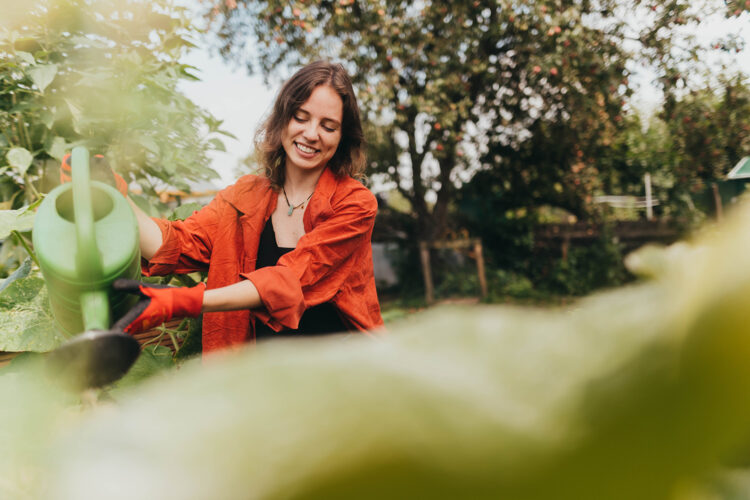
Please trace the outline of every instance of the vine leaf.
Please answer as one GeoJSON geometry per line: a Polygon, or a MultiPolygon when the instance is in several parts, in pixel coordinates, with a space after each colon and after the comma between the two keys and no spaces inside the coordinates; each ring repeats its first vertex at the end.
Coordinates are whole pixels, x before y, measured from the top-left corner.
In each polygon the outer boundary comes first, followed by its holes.
{"type": "Polygon", "coordinates": [[[171,350],[167,347],[158,345],[144,347],[135,363],[124,377],[118,381],[110,390],[110,395],[116,397],[138,385],[145,380],[156,374],[174,367],[173,354],[171,350]]]}
{"type": "Polygon", "coordinates": [[[57,65],[53,64],[48,65],[39,65],[28,71],[35,85],[43,92],[52,81],[57,73],[57,65]]]}
{"type": "Polygon", "coordinates": [[[173,213],[169,216],[169,220],[183,220],[192,215],[196,211],[201,209],[203,205],[196,202],[191,202],[180,206],[175,209],[173,213]]]}
{"type": "Polygon", "coordinates": [[[21,147],[14,147],[9,150],[6,157],[10,165],[16,169],[22,174],[24,174],[30,165],[33,159],[33,155],[27,150],[21,147]]]}
{"type": "Polygon", "coordinates": [[[61,161],[66,152],[68,145],[63,137],[56,136],[51,142],[49,146],[46,151],[51,157],[61,161]]]}
{"type": "Polygon", "coordinates": [[[22,278],[16,279],[3,289],[0,293],[0,315],[3,319],[0,323],[0,351],[15,352],[25,351],[38,352],[47,352],[61,344],[66,339],[55,328],[49,308],[47,289],[42,278],[35,273],[22,278]]]}
{"type": "Polygon", "coordinates": [[[31,64],[35,64],[35,59],[33,55],[27,52],[21,51],[16,51],[15,53],[18,59],[26,63],[31,64]]]}
{"type": "Polygon", "coordinates": [[[0,283],[0,293],[12,283],[19,279],[27,277],[30,273],[31,269],[31,258],[26,258],[19,268],[14,271],[11,275],[0,283]]]}
{"type": "Polygon", "coordinates": [[[23,208],[15,210],[0,210],[0,241],[8,238],[12,231],[26,232],[32,229],[35,216],[35,213],[27,208],[23,208]]]}

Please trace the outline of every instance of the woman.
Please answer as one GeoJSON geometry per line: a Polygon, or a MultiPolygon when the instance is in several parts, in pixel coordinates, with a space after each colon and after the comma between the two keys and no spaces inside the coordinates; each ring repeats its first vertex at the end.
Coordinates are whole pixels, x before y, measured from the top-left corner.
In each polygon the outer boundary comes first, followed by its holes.
{"type": "Polygon", "coordinates": [[[222,192],[208,205],[184,221],[153,220],[132,204],[139,222],[144,275],[158,275],[208,270],[207,283],[191,288],[158,288],[141,283],[115,282],[116,289],[136,291],[149,299],[117,323],[130,333],[148,329],[173,317],[196,316],[203,312],[203,352],[239,345],[254,338],[286,333],[310,334],[344,330],[369,330],[383,325],[374,282],[370,239],[377,208],[375,197],[355,178],[361,176],[365,163],[363,132],[357,103],[349,77],[341,65],[320,61],[304,67],[284,84],[270,115],[255,137],[264,176],[246,175],[222,192]]]}

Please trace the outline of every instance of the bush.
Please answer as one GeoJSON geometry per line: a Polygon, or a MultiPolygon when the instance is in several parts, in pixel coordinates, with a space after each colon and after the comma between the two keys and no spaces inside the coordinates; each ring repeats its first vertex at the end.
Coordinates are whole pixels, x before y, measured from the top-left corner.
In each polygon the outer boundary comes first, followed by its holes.
{"type": "Polygon", "coordinates": [[[605,230],[600,238],[585,246],[572,246],[569,251],[566,260],[555,258],[548,273],[539,277],[537,283],[540,288],[554,294],[574,295],[578,296],[587,294],[597,289],[621,285],[632,279],[623,262],[624,257],[621,245],[605,230]]]}

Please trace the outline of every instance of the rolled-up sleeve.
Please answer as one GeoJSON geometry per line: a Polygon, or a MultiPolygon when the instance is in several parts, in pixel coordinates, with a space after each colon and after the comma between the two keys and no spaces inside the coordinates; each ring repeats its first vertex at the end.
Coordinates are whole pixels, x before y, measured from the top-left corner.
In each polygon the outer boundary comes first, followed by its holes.
{"type": "Polygon", "coordinates": [[[211,256],[213,244],[212,238],[218,225],[221,209],[224,204],[222,197],[218,195],[212,202],[183,221],[172,221],[156,218],[152,219],[158,226],[162,233],[162,245],[149,261],[142,259],[142,274],[149,276],[176,273],[187,273],[197,271],[206,270],[211,256]]]}
{"type": "Polygon", "coordinates": [[[377,202],[369,191],[363,189],[354,193],[338,206],[333,208],[332,213],[316,225],[312,230],[301,237],[295,249],[280,258],[277,265],[242,274],[256,286],[265,308],[254,311],[256,316],[275,330],[285,328],[296,329],[301,317],[307,307],[330,301],[354,273],[363,272],[356,266],[363,261],[362,255],[369,255],[370,239],[377,211],[377,202]]]}

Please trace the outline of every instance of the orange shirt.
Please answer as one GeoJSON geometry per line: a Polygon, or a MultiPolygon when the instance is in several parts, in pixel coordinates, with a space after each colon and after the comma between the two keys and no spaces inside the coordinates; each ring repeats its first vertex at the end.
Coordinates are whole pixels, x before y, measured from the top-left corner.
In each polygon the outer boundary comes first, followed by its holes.
{"type": "Polygon", "coordinates": [[[254,318],[262,321],[275,330],[296,328],[305,309],[324,302],[332,302],[340,312],[345,324],[356,330],[369,330],[382,325],[373,272],[371,236],[378,205],[372,193],[359,182],[349,177],[337,177],[325,168],[303,214],[304,233],[295,249],[281,257],[276,266],[255,269],[260,236],[264,226],[276,207],[278,196],[266,178],[250,175],[243,176],[233,185],[219,192],[212,202],[183,221],[154,220],[162,230],[163,244],[151,260],[143,263],[143,273],[148,276],[208,270],[207,289],[220,288],[248,278],[256,286],[265,307],[260,309],[204,313],[202,338],[204,352],[240,345],[249,339],[254,339],[254,318]]]}

